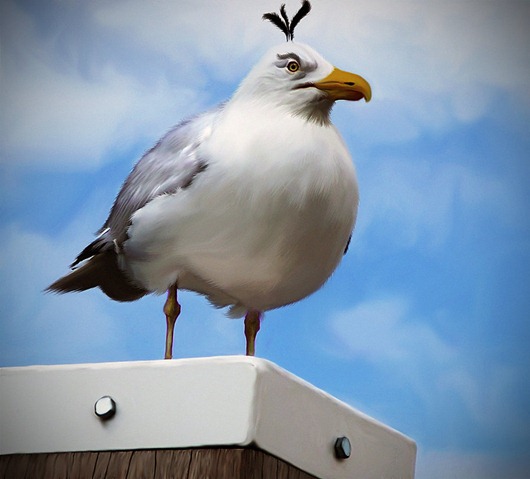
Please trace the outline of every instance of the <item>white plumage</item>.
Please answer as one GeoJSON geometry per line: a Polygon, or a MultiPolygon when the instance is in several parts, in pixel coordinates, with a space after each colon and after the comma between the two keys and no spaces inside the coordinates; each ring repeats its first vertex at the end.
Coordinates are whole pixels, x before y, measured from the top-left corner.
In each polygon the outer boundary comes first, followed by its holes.
{"type": "Polygon", "coordinates": [[[176,307],[176,288],[196,291],[206,296],[218,307],[230,306],[230,316],[252,315],[255,332],[259,329],[259,313],[300,300],[320,288],[340,262],[355,224],[358,201],[358,189],[352,160],[339,134],[328,118],[336,99],[370,100],[370,87],[362,78],[336,69],[308,46],[291,41],[270,50],[241,84],[231,100],[217,108],[177,126],[140,160],[123,186],[99,237],[81,253],[76,262],[87,260],[82,266],[52,285],[49,289],[60,292],[86,289],[97,286],[116,300],[133,300],[149,292],[170,292],[166,306],[176,307]]]}

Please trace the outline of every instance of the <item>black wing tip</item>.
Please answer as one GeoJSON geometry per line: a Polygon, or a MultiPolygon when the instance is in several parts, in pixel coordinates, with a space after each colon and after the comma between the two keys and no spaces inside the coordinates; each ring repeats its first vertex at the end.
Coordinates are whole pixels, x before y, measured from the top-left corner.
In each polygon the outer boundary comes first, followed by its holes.
{"type": "Polygon", "coordinates": [[[109,228],[102,228],[99,233],[97,238],[91,243],[82,250],[71,264],[69,269],[75,270],[78,266],[82,262],[91,258],[111,248],[112,242],[107,235],[109,228]]]}
{"type": "Polygon", "coordinates": [[[127,302],[136,300],[150,292],[133,283],[123,271],[119,267],[115,251],[106,251],[90,260],[77,269],[58,279],[44,290],[45,293],[53,293],[60,294],[74,292],[79,292],[98,287],[109,297],[114,300],[122,302],[127,302]]]}

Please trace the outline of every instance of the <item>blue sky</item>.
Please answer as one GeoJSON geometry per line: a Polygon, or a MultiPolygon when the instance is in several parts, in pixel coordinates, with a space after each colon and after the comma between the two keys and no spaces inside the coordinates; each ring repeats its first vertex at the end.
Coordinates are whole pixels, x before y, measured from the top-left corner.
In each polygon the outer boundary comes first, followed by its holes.
{"type": "MultiPolygon", "coordinates": [[[[530,477],[529,353],[530,331],[530,191],[530,2],[440,1],[419,2],[314,0],[312,13],[298,26],[296,39],[313,47],[339,68],[363,75],[373,85],[372,103],[338,103],[332,115],[355,159],[361,190],[360,216],[350,249],[336,273],[320,291],[297,304],[268,313],[258,337],[257,353],[417,440],[419,446],[417,478],[510,479],[530,477]]],[[[42,289],[67,270],[68,265],[103,223],[115,195],[133,164],[170,126],[229,97],[244,76],[267,49],[283,40],[280,31],[259,19],[264,12],[277,10],[280,2],[270,0],[221,2],[185,1],[6,1],[0,4],[0,173],[1,290],[0,357],[1,366],[155,359],[162,358],[165,325],[161,297],[150,296],[132,304],[115,304],[98,291],[61,296],[43,294],[42,289]]],[[[239,354],[245,350],[242,321],[228,319],[196,295],[181,293],[182,314],[176,326],[175,357],[239,354]]],[[[288,1],[288,12],[298,9],[297,1],[288,1]]]]}

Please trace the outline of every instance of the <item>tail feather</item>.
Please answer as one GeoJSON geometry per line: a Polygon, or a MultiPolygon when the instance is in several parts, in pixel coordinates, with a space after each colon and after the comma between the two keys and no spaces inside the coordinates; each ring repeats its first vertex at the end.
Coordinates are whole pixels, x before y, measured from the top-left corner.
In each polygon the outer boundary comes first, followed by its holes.
{"type": "Polygon", "coordinates": [[[50,292],[61,293],[82,291],[98,287],[108,296],[112,299],[118,301],[133,301],[145,295],[148,291],[135,285],[127,278],[122,270],[118,266],[117,257],[114,251],[106,251],[92,257],[82,266],[54,282],[45,291],[50,292]]]}

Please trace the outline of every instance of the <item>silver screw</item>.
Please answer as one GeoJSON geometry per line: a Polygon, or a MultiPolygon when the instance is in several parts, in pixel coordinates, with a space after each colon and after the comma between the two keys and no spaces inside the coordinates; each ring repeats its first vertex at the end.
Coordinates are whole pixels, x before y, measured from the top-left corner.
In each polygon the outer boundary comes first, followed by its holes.
{"type": "Polygon", "coordinates": [[[335,442],[334,448],[335,452],[336,459],[346,459],[350,457],[351,453],[351,443],[347,437],[343,436],[344,437],[338,437],[335,442]]]}
{"type": "Polygon", "coordinates": [[[114,400],[109,396],[104,396],[97,400],[94,407],[94,411],[97,416],[102,419],[105,420],[112,418],[116,412],[116,404],[114,400]]]}

